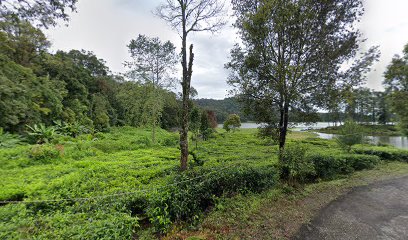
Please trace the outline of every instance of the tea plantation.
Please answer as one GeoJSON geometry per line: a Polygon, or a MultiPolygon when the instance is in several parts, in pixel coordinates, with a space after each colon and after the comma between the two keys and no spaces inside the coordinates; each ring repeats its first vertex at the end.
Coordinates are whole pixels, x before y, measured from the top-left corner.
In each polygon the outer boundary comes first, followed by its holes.
{"type": "MultiPolygon", "coordinates": [[[[281,172],[277,166],[278,148],[267,141],[257,137],[255,128],[229,133],[219,130],[207,141],[200,141],[190,156],[190,169],[181,175],[178,169],[179,163],[178,134],[159,130],[157,144],[152,144],[150,130],[127,127],[112,128],[110,133],[100,133],[93,135],[82,135],[76,138],[62,136],[47,144],[39,145],[22,145],[11,148],[0,148],[0,239],[130,239],[138,236],[140,230],[148,228],[155,233],[164,233],[176,222],[195,222],[222,196],[231,196],[239,193],[258,192],[277,186],[281,172]]],[[[373,167],[382,160],[388,160],[392,156],[402,161],[406,160],[406,152],[387,147],[358,146],[355,153],[346,153],[333,141],[316,139],[312,133],[290,133],[289,147],[296,157],[288,157],[287,168],[293,177],[307,181],[314,181],[318,179],[331,179],[354,171],[373,167]],[[302,169],[291,169],[291,164],[302,169]],[[293,164],[300,160],[306,164],[293,164]]]]}

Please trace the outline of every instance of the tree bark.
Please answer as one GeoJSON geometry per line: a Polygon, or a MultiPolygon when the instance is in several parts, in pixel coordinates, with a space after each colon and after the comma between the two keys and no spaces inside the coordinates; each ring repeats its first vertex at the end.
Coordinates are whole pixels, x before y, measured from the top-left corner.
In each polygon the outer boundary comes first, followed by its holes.
{"type": "Polygon", "coordinates": [[[182,62],[183,68],[183,79],[182,83],[183,91],[183,99],[182,122],[182,128],[180,134],[180,142],[181,156],[180,161],[181,167],[181,171],[185,171],[188,166],[188,153],[189,155],[188,147],[189,149],[188,142],[189,116],[189,96],[191,83],[192,71],[192,67],[194,58],[193,49],[193,45],[190,45],[189,62],[187,67],[186,38],[187,34],[183,34],[183,47],[182,52],[183,58],[182,62]]]}
{"type": "MultiPolygon", "coordinates": [[[[280,127],[279,143],[279,147],[280,153],[282,153],[285,147],[287,134],[288,122],[288,118],[289,106],[286,102],[281,110],[280,127]]],[[[280,155],[281,157],[281,154],[280,155]]]]}

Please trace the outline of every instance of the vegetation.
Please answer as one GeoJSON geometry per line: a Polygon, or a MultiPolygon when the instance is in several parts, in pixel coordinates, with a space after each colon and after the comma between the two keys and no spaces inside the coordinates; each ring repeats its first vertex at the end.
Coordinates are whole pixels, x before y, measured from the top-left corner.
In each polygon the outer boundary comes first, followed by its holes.
{"type": "MultiPolygon", "coordinates": [[[[395,56],[385,74],[385,92],[376,92],[361,87],[372,64],[379,56],[376,46],[360,56],[358,50],[362,37],[355,24],[363,15],[362,1],[336,0],[331,1],[315,0],[233,0],[232,4],[241,41],[231,50],[231,62],[225,66],[231,70],[229,82],[234,88],[235,97],[220,101],[200,99],[192,100],[197,93],[191,85],[194,59],[193,45],[188,46],[188,37],[195,32],[216,32],[225,25],[226,8],[221,0],[168,0],[157,8],[156,14],[178,32],[181,38],[181,55],[177,55],[174,43],[140,35],[128,45],[131,61],[125,63],[129,71],[124,74],[113,74],[104,61],[91,52],[80,50],[50,52],[50,43],[41,29],[56,25],[58,20],[69,20],[68,11],[75,11],[77,0],[34,0],[0,1],[0,176],[0,239],[152,239],[163,236],[179,225],[198,226],[210,210],[223,211],[223,203],[236,200],[238,204],[245,204],[246,198],[254,200],[247,209],[257,208],[269,198],[268,205],[276,199],[283,203],[292,203],[279,197],[296,198],[314,191],[309,188],[322,185],[327,186],[356,172],[390,166],[406,168],[408,152],[388,146],[365,145],[363,134],[374,130],[384,135],[384,126],[361,126],[356,123],[377,122],[385,124],[397,117],[402,132],[407,132],[408,121],[407,44],[403,57],[395,56]],[[337,140],[324,140],[309,132],[292,132],[288,130],[289,122],[313,122],[319,119],[318,108],[330,111],[325,116],[335,122],[349,118],[343,126],[326,130],[339,132],[337,140]],[[240,126],[242,112],[265,126],[261,129],[244,129],[229,134],[240,126]],[[180,60],[182,66],[181,93],[177,94],[168,90],[175,81],[176,65],[180,60]],[[224,122],[224,129],[217,129],[218,121],[224,122]],[[195,143],[195,149],[189,149],[190,140],[195,143]]],[[[387,134],[397,131],[387,125],[387,134]]]]}
{"type": "Polygon", "coordinates": [[[341,130],[340,135],[336,137],[336,139],[339,145],[344,149],[349,152],[351,151],[351,147],[354,145],[358,144],[362,144],[364,140],[364,136],[359,125],[356,123],[352,121],[346,121],[341,130]]]}
{"type": "Polygon", "coordinates": [[[355,27],[364,11],[361,1],[338,0],[334,1],[251,1],[233,0],[232,3],[237,20],[235,24],[243,44],[237,44],[231,52],[231,62],[226,65],[231,71],[229,85],[234,86],[246,112],[253,114],[258,123],[265,123],[271,127],[276,127],[281,151],[285,148],[288,125],[293,116],[307,119],[316,115],[316,107],[324,108],[331,97],[329,92],[342,84],[345,88],[356,87],[363,82],[364,76],[373,62],[378,58],[378,48],[372,48],[359,59],[357,53],[360,42],[359,38],[361,34],[355,27]],[[347,70],[343,71],[341,67],[348,61],[354,61],[353,65],[347,70]]]}
{"type": "Polygon", "coordinates": [[[391,106],[392,111],[395,112],[398,117],[401,130],[404,134],[408,135],[408,43],[403,50],[404,56],[401,57],[397,55],[393,59],[391,63],[388,67],[385,73],[385,79],[384,84],[386,88],[386,91],[389,95],[389,99],[391,106]]]}
{"type": "Polygon", "coordinates": [[[182,171],[186,170],[188,165],[188,156],[189,154],[188,145],[189,117],[190,113],[190,102],[192,70],[194,58],[193,45],[191,44],[189,48],[189,53],[187,53],[187,39],[189,34],[195,32],[215,32],[222,28],[225,24],[222,18],[224,11],[224,4],[216,0],[199,0],[195,1],[183,0],[169,0],[157,8],[157,15],[168,23],[172,28],[176,30],[181,37],[182,41],[181,55],[182,75],[181,83],[182,89],[182,109],[180,139],[180,150],[181,154],[180,163],[182,171]]]}
{"type": "MultiPolygon", "coordinates": [[[[359,124],[359,131],[363,134],[367,136],[400,136],[402,135],[398,128],[394,125],[377,125],[363,124],[359,124]]],[[[341,134],[343,131],[344,125],[339,125],[341,126],[331,126],[326,128],[314,130],[322,133],[335,134],[341,134]]]]}
{"type": "MultiPolygon", "coordinates": [[[[261,192],[279,185],[280,169],[284,169],[278,163],[279,146],[271,146],[268,141],[258,138],[256,129],[243,129],[231,135],[221,130],[206,141],[201,142],[195,153],[195,159],[202,164],[191,164],[190,170],[180,174],[178,170],[178,138],[176,133],[170,133],[164,130],[158,130],[158,145],[153,145],[150,137],[151,130],[127,127],[111,128],[109,133],[84,134],[74,138],[67,136],[58,136],[51,143],[40,145],[17,145],[12,148],[0,149],[0,171],[2,176],[0,201],[17,201],[15,202],[2,202],[0,209],[0,220],[1,237],[18,238],[34,237],[41,238],[102,238],[106,236],[115,236],[119,238],[148,235],[153,232],[166,232],[176,222],[185,221],[196,225],[202,218],[204,211],[218,204],[223,197],[261,192]]],[[[318,139],[311,133],[294,132],[289,134],[288,147],[286,152],[284,165],[289,171],[293,183],[313,182],[319,179],[333,179],[360,170],[373,168],[385,155],[377,154],[379,147],[354,145],[352,153],[346,153],[333,141],[318,139]]],[[[394,154],[387,158],[403,159],[408,155],[405,151],[383,146],[382,151],[394,154]]]]}
{"type": "Polygon", "coordinates": [[[223,127],[227,132],[232,131],[230,130],[234,131],[240,127],[241,127],[241,121],[239,116],[235,114],[231,114],[231,116],[230,114],[225,122],[224,121],[223,127]]]}

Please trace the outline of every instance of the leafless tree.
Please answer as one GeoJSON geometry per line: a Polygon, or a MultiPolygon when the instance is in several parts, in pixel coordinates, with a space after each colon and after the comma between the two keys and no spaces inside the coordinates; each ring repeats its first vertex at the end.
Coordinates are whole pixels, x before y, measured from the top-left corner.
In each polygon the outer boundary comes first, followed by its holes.
{"type": "Polygon", "coordinates": [[[189,118],[189,100],[191,83],[193,60],[194,60],[193,45],[191,44],[189,48],[189,53],[187,56],[187,38],[190,32],[211,32],[213,33],[219,31],[226,23],[224,19],[225,14],[225,3],[218,0],[165,0],[167,1],[157,8],[156,15],[167,22],[172,28],[178,32],[182,40],[182,58],[181,62],[182,66],[182,100],[183,104],[182,119],[182,128],[180,132],[181,164],[181,170],[183,171],[187,169],[188,157],[188,140],[189,118]]]}

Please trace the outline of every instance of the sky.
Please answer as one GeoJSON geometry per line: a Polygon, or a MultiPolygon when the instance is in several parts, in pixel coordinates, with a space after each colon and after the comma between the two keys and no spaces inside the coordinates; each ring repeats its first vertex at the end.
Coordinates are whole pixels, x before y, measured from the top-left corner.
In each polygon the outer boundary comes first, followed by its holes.
{"type": "MultiPolygon", "coordinates": [[[[152,12],[163,0],[79,0],[76,13],[72,13],[68,26],[61,24],[56,27],[46,30],[45,33],[52,43],[52,51],[61,50],[82,49],[94,52],[100,58],[104,59],[113,73],[120,73],[125,71],[123,63],[130,60],[127,46],[131,39],[135,39],[140,33],[150,37],[158,37],[163,41],[171,40],[180,50],[180,37],[162,20],[155,16],[152,12]]],[[[408,0],[364,0],[365,14],[360,22],[359,27],[367,40],[362,46],[362,50],[367,50],[370,46],[379,45],[382,54],[380,60],[373,67],[367,78],[367,87],[377,90],[382,90],[383,73],[395,54],[401,54],[404,45],[408,43],[408,0]]],[[[223,65],[228,62],[230,50],[238,39],[230,22],[224,29],[217,34],[203,33],[192,34],[189,38],[189,43],[194,44],[195,60],[193,68],[192,86],[197,89],[199,98],[207,98],[222,99],[228,96],[230,88],[226,82],[228,77],[228,72],[223,65]]]]}

